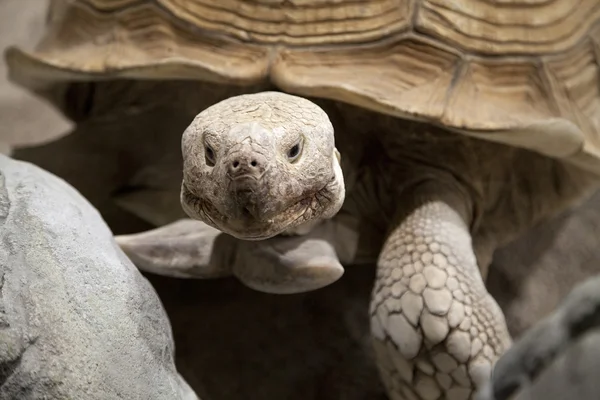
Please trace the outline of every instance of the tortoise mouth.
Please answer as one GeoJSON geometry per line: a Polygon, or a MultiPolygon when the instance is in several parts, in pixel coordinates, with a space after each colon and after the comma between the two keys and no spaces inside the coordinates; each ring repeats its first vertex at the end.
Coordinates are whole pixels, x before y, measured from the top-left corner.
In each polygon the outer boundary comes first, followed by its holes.
{"type": "Polygon", "coordinates": [[[183,209],[190,218],[202,221],[223,232],[242,240],[262,240],[270,238],[304,223],[316,218],[324,212],[328,204],[321,199],[329,199],[327,192],[330,182],[317,191],[304,196],[282,210],[260,219],[255,217],[255,213],[243,207],[240,214],[235,216],[227,216],[209,201],[191,192],[183,182],[182,186],[181,201],[183,209]]]}
{"type": "Polygon", "coordinates": [[[262,240],[270,238],[311,219],[316,213],[312,208],[314,193],[306,196],[271,216],[258,219],[252,211],[243,206],[241,212],[235,216],[227,216],[209,201],[191,192],[184,184],[182,188],[181,204],[184,210],[189,217],[206,223],[211,226],[239,239],[248,240],[262,240]]]}

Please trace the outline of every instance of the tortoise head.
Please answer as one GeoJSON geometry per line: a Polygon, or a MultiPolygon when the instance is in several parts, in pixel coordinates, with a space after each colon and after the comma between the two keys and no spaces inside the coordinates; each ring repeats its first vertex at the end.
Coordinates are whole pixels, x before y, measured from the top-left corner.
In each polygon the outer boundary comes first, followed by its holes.
{"type": "Polygon", "coordinates": [[[344,200],[345,190],[338,152],[335,147],[333,127],[326,113],[314,103],[302,98],[277,92],[264,92],[232,97],[208,108],[198,115],[184,133],[182,141],[183,163],[183,180],[181,192],[181,203],[187,214],[237,238],[249,240],[265,239],[316,219],[330,218],[338,212],[344,200]]]}

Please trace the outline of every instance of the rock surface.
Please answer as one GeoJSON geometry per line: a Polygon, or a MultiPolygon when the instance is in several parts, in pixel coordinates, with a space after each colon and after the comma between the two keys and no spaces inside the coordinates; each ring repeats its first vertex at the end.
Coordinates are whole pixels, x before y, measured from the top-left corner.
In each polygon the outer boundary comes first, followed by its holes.
{"type": "Polygon", "coordinates": [[[32,165],[0,156],[0,399],[140,399],[191,400],[197,398],[176,371],[174,363],[174,348],[170,324],[159,299],[151,286],[124,255],[112,239],[112,234],[95,209],[77,192],[62,180],[32,165]]]}
{"type": "Polygon", "coordinates": [[[597,399],[600,394],[600,383],[597,378],[600,367],[600,275],[580,283],[551,314],[528,331],[501,358],[496,365],[491,383],[480,393],[479,400],[507,400],[512,397],[516,400],[539,399],[555,400],[571,398],[585,400],[597,399]]]}
{"type": "Polygon", "coordinates": [[[597,377],[600,370],[600,329],[595,329],[576,341],[570,346],[551,364],[545,369],[538,379],[531,384],[523,387],[521,391],[515,396],[515,400],[533,400],[537,399],[550,400],[576,399],[581,400],[597,400],[600,395],[600,382],[597,377]]]}

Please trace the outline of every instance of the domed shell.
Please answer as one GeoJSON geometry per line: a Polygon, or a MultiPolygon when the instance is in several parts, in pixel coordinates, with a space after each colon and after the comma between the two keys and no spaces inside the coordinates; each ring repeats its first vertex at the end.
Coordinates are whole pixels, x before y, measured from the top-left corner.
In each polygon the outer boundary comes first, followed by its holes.
{"type": "Polygon", "coordinates": [[[534,150],[575,164],[590,171],[600,174],[600,23],[600,0],[155,0],[54,0],[51,5],[47,34],[35,51],[29,53],[12,47],[6,54],[12,80],[38,93],[58,84],[120,77],[154,79],[195,79],[223,83],[250,84],[268,81],[287,92],[342,101],[398,117],[428,121],[468,135],[534,150]]]}

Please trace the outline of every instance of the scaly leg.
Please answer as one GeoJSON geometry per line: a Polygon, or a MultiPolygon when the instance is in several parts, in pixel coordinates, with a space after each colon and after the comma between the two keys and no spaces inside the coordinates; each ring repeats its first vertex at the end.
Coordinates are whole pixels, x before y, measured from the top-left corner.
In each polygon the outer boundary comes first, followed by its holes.
{"type": "Polygon", "coordinates": [[[511,341],[502,312],[486,289],[477,264],[467,223],[468,212],[457,196],[437,195],[425,194],[391,233],[385,243],[379,258],[376,282],[371,302],[371,326],[378,366],[391,399],[452,400],[474,399],[475,391],[489,379],[493,365],[498,358],[510,345],[511,341]]]}
{"type": "Polygon", "coordinates": [[[305,235],[297,236],[281,236],[259,241],[245,241],[236,239],[217,230],[201,222],[189,219],[183,219],[154,230],[132,235],[116,236],[116,240],[123,250],[141,270],[168,276],[184,278],[213,278],[229,276],[235,276],[247,286],[260,291],[271,293],[295,293],[315,290],[333,283],[342,276],[344,271],[339,258],[351,259],[356,246],[357,234],[342,223],[332,220],[324,221],[305,235]]]}

